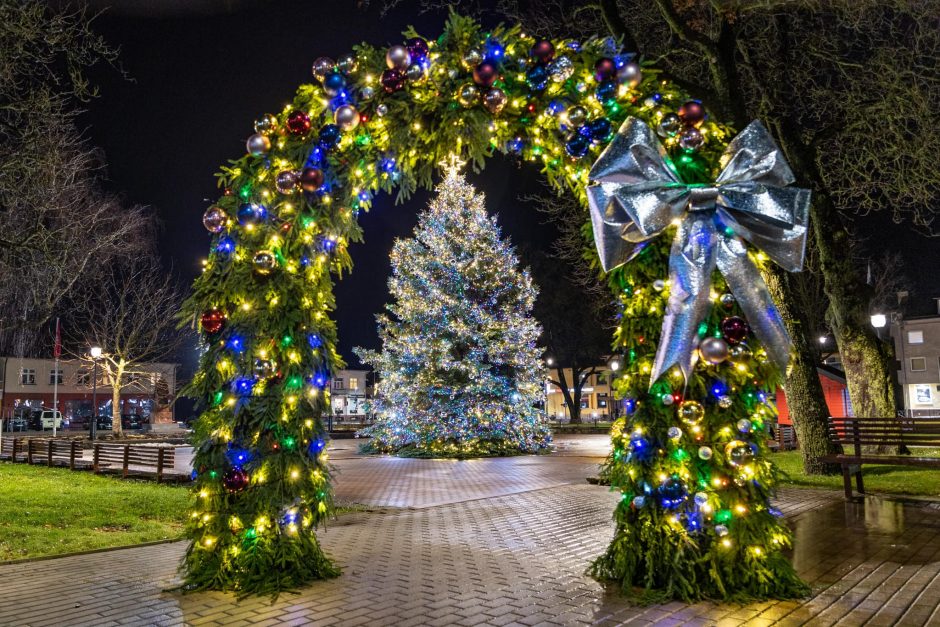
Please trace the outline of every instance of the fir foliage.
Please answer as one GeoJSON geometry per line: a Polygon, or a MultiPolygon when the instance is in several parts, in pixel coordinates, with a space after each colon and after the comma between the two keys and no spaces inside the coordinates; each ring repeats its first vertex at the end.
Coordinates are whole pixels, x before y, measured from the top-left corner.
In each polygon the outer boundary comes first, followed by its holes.
{"type": "Polygon", "coordinates": [[[452,166],[427,209],[421,215],[413,238],[396,240],[392,253],[392,276],[388,284],[394,301],[387,306],[387,314],[378,316],[379,332],[383,347],[381,353],[357,349],[359,356],[375,367],[380,379],[376,401],[379,422],[362,433],[371,437],[364,450],[422,457],[472,457],[534,453],[547,449],[551,438],[536,405],[541,400],[544,375],[536,342],[541,330],[531,313],[537,293],[527,270],[519,270],[517,257],[485,210],[484,198],[452,166]]]}

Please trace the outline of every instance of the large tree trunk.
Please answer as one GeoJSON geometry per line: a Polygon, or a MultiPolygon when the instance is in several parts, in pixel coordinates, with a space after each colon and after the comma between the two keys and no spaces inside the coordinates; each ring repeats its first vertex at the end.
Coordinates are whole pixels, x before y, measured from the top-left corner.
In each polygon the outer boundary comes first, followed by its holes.
{"type": "Polygon", "coordinates": [[[123,437],[123,430],[121,420],[121,409],[120,405],[121,389],[119,383],[115,382],[112,388],[112,434],[116,437],[123,437]]]}
{"type": "Polygon", "coordinates": [[[771,293],[781,312],[793,343],[793,356],[785,379],[784,388],[790,417],[797,435],[803,460],[804,471],[808,474],[836,474],[840,466],[823,462],[821,457],[841,452],[839,447],[828,439],[828,420],[829,413],[810,342],[804,316],[791,295],[790,284],[792,277],[784,270],[772,265],[764,275],[771,293]]]}

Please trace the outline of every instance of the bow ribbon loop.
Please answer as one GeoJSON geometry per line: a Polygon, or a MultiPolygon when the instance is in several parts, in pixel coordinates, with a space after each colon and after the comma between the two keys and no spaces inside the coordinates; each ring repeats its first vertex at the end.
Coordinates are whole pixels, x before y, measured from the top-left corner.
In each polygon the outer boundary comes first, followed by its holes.
{"type": "Polygon", "coordinates": [[[679,223],[669,261],[670,295],[650,384],[674,365],[679,367],[686,379],[692,370],[699,323],[707,316],[712,272],[718,268],[771,358],[784,369],[789,358],[790,338],[756,266],[748,257],[746,241],[788,271],[800,271],[803,262],[810,202],[810,190],[789,187],[795,177],[773,139],[761,123],[755,120],[730,142],[721,159],[723,169],[712,185],[688,184],[680,180],[654,130],[637,118],[628,118],[592,167],[587,192],[596,245],[605,272],[630,260],[652,239],[674,223],[679,223]]]}

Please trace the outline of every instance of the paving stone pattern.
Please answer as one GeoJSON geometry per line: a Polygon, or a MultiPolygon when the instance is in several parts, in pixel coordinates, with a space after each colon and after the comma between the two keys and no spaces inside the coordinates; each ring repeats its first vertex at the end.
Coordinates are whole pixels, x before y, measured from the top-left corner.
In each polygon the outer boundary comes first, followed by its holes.
{"type": "Polygon", "coordinates": [[[814,586],[814,596],[806,601],[757,603],[746,605],[672,603],[648,607],[636,607],[584,574],[590,560],[604,549],[612,531],[611,513],[616,497],[603,488],[584,484],[584,475],[598,460],[568,456],[461,462],[375,458],[338,460],[337,493],[340,500],[368,503],[376,509],[344,515],[319,534],[328,553],[343,567],[343,576],[276,599],[252,598],[238,602],[230,595],[218,593],[182,594],[170,589],[179,583],[175,570],[186,546],[183,542],[0,566],[0,624],[32,627],[72,625],[370,625],[680,625],[931,625],[940,622],[940,508],[870,499],[863,503],[845,505],[837,491],[783,490],[777,503],[797,530],[795,565],[814,586]]]}

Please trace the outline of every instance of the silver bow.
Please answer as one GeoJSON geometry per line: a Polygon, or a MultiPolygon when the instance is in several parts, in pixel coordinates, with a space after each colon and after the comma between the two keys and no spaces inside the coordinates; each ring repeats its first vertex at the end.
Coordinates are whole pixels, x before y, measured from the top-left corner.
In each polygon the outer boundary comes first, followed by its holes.
{"type": "Polygon", "coordinates": [[[789,360],[790,338],[757,267],[749,258],[745,240],[789,272],[802,269],[811,191],[789,186],[795,178],[767,129],[755,120],[731,141],[722,157],[723,169],[713,186],[682,183],[652,128],[639,119],[629,117],[592,167],[587,192],[596,245],[605,272],[628,261],[644,247],[646,242],[674,223],[678,226],[669,261],[670,293],[660,341],[652,371],[651,384],[675,364],[687,379],[693,365],[699,324],[708,315],[711,275],[717,266],[771,359],[784,370],[789,360]]]}

